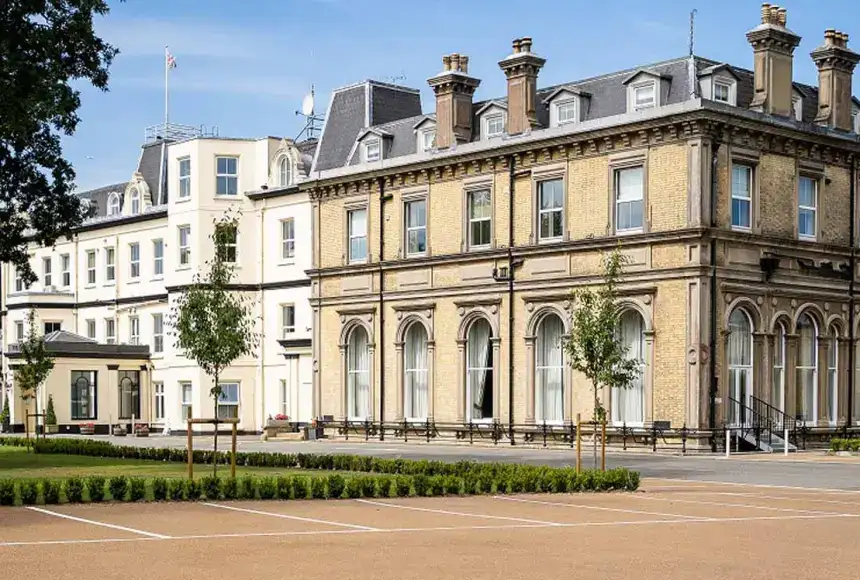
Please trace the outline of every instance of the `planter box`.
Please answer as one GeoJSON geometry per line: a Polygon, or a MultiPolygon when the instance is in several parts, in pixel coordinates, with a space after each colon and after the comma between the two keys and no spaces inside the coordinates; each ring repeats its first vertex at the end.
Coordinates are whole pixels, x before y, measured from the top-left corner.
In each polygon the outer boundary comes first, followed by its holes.
{"type": "Polygon", "coordinates": [[[264,428],[264,432],[268,438],[280,437],[294,439],[301,440],[301,433],[299,432],[298,425],[287,420],[269,420],[264,428]]]}
{"type": "Polygon", "coordinates": [[[115,436],[125,436],[127,435],[127,431],[122,427],[114,427],[111,433],[115,436]]]}
{"type": "Polygon", "coordinates": [[[95,433],[95,427],[94,425],[92,426],[81,426],[80,429],[80,434],[83,435],[94,435],[95,433]]]}
{"type": "Polygon", "coordinates": [[[59,429],[58,425],[54,424],[52,425],[47,425],[46,428],[48,434],[54,434],[59,432],[59,429]]]}

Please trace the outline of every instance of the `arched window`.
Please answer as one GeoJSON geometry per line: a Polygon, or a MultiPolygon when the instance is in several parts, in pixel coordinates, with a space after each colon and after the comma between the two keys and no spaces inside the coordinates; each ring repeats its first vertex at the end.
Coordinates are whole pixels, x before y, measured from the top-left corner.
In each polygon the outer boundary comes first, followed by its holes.
{"type": "Polygon", "coordinates": [[[350,333],[347,348],[347,394],[348,418],[356,420],[363,420],[370,417],[370,357],[368,335],[365,329],[357,325],[350,333]]]}
{"type": "Polygon", "coordinates": [[[140,191],[136,188],[132,189],[130,194],[131,204],[131,214],[136,215],[140,213],[141,205],[141,200],[140,191]]]}
{"type": "Polygon", "coordinates": [[[107,216],[114,216],[120,214],[120,201],[119,194],[115,192],[111,192],[108,197],[107,210],[107,216]]]}
{"type": "Polygon", "coordinates": [[[786,341],[786,333],[784,325],[781,322],[776,325],[774,341],[773,369],[772,378],[770,405],[778,409],[783,412],[785,411],[785,373],[786,341]]]}
{"type": "Polygon", "coordinates": [[[810,424],[814,424],[817,414],[817,377],[818,359],[817,328],[815,322],[808,314],[803,313],[797,321],[798,347],[798,353],[796,369],[797,384],[796,393],[796,417],[810,424]]]}
{"type": "Polygon", "coordinates": [[[404,415],[407,419],[420,420],[426,420],[428,415],[428,340],[427,333],[423,325],[419,323],[412,323],[406,333],[403,353],[404,359],[404,415]]]}
{"type": "Polygon", "coordinates": [[[745,424],[752,418],[748,416],[747,408],[751,408],[753,362],[752,361],[752,325],[749,317],[745,311],[739,308],[734,310],[731,315],[729,321],[728,351],[727,356],[728,360],[729,382],[729,421],[734,425],[745,424]]]}
{"type": "Polygon", "coordinates": [[[535,418],[538,423],[561,423],[564,419],[564,369],[562,339],[564,332],[564,326],[560,317],[555,314],[549,314],[540,321],[537,332],[535,363],[535,418]]]}
{"type": "Polygon", "coordinates": [[[838,367],[839,363],[838,346],[838,329],[835,327],[831,327],[828,348],[828,420],[831,425],[837,424],[838,402],[838,367]]]}
{"type": "Polygon", "coordinates": [[[485,319],[477,319],[468,330],[466,365],[466,382],[467,390],[466,397],[467,415],[470,421],[490,420],[494,417],[493,384],[493,356],[491,344],[491,326],[485,319]]]}
{"type": "Polygon", "coordinates": [[[612,420],[614,424],[633,426],[642,425],[644,421],[644,374],[645,370],[644,349],[644,324],[641,316],[636,310],[626,310],[620,317],[618,334],[621,344],[626,350],[627,359],[636,360],[639,364],[639,371],[632,383],[626,388],[613,388],[611,395],[612,420]]]}
{"type": "Polygon", "coordinates": [[[292,167],[288,157],[285,156],[280,159],[278,166],[279,178],[279,185],[283,187],[291,185],[292,181],[292,167]]]}

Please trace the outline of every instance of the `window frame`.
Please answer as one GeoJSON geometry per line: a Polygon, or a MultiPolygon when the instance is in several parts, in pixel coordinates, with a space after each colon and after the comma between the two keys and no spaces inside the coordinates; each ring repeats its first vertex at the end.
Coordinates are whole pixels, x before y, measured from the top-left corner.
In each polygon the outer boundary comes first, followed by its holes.
{"type": "Polygon", "coordinates": [[[371,163],[379,161],[383,159],[382,150],[382,141],[380,137],[366,139],[362,144],[362,155],[364,163],[371,163]],[[371,157],[371,152],[373,148],[376,151],[375,156],[371,157]]]}
{"type": "Polygon", "coordinates": [[[156,239],[152,240],[153,254],[153,278],[158,279],[162,278],[164,274],[164,241],[161,237],[156,239]]]}
{"type": "Polygon", "coordinates": [[[118,411],[117,418],[120,420],[129,420],[134,416],[136,420],[141,418],[141,410],[142,405],[141,398],[142,393],[141,378],[141,372],[138,370],[119,370],[117,380],[117,397],[118,411]],[[136,377],[136,382],[132,382],[132,388],[130,391],[130,405],[126,410],[125,399],[123,390],[124,378],[136,377]],[[123,414],[123,412],[131,410],[131,413],[123,414]]]}
{"type": "Polygon", "coordinates": [[[70,421],[81,421],[96,420],[98,417],[98,372],[91,370],[72,370],[70,373],[70,421]],[[89,413],[83,415],[77,412],[81,410],[80,397],[76,383],[81,378],[85,378],[85,374],[89,375],[88,396],[88,409],[89,413]],[[79,401],[76,406],[75,400],[79,401]],[[78,374],[76,379],[76,372],[78,374]],[[76,394],[78,395],[76,400],[76,394]]]}
{"type": "Polygon", "coordinates": [[[227,381],[219,381],[218,385],[221,389],[221,394],[218,398],[217,411],[217,419],[228,419],[232,418],[236,419],[240,419],[241,405],[241,385],[240,381],[225,380],[227,381]],[[225,403],[225,397],[224,386],[235,386],[236,390],[236,395],[235,402],[232,401],[225,403]],[[226,417],[222,416],[221,410],[226,407],[235,408],[235,416],[226,417]]]}
{"type": "Polygon", "coordinates": [[[580,108],[579,97],[575,96],[570,96],[570,97],[553,100],[552,105],[552,114],[554,126],[560,126],[580,122],[580,108]],[[562,119],[561,116],[562,110],[568,107],[572,107],[573,118],[562,119]]]}
{"type": "Polygon", "coordinates": [[[122,207],[120,198],[119,193],[115,192],[111,192],[108,196],[107,202],[106,215],[110,217],[121,215],[122,207]]]}
{"type": "Polygon", "coordinates": [[[732,160],[730,171],[730,213],[730,226],[732,230],[748,232],[752,231],[752,224],[754,223],[753,206],[753,200],[755,173],[755,166],[745,162],[732,160]],[[749,225],[735,225],[734,200],[745,201],[749,204],[749,225]],[[747,174],[747,197],[740,196],[736,194],[735,185],[735,168],[741,168],[745,170],[747,174]]]}
{"type": "Polygon", "coordinates": [[[87,269],[87,286],[90,287],[97,285],[97,254],[96,250],[86,250],[85,257],[87,269]]]}
{"type": "Polygon", "coordinates": [[[193,418],[193,383],[190,381],[180,381],[178,382],[180,393],[180,419],[184,422],[189,417],[189,413],[193,418]],[[190,409],[191,413],[188,412],[190,409]]]}
{"type": "Polygon", "coordinates": [[[153,394],[154,398],[153,403],[153,408],[154,418],[157,423],[165,420],[166,402],[165,398],[164,385],[163,381],[152,381],[153,389],[153,394]]]}
{"type": "Polygon", "coordinates": [[[281,249],[280,258],[282,262],[289,262],[295,260],[295,219],[291,217],[280,220],[281,238],[281,249]]]}
{"type": "Polygon", "coordinates": [[[802,172],[798,175],[797,184],[797,217],[796,228],[798,240],[809,242],[815,242],[819,240],[820,225],[821,201],[821,181],[820,176],[806,172],[802,172]],[[814,206],[801,205],[800,195],[801,189],[801,185],[805,182],[810,182],[813,186],[814,206]],[[811,212],[813,220],[812,227],[812,233],[802,233],[800,230],[800,224],[801,212],[811,212]]]}
{"type": "Polygon", "coordinates": [[[463,246],[466,251],[478,251],[490,249],[495,246],[494,233],[494,219],[495,215],[493,182],[485,180],[468,184],[464,187],[464,225],[463,246]],[[489,216],[485,218],[472,218],[472,205],[473,195],[487,193],[489,200],[489,216]],[[489,241],[485,244],[474,244],[472,234],[472,225],[481,222],[489,222],[489,241]]]}
{"type": "Polygon", "coordinates": [[[346,208],[346,226],[345,230],[346,236],[346,255],[348,264],[365,264],[369,262],[369,208],[367,204],[364,204],[346,208]],[[353,235],[353,216],[362,211],[364,215],[364,235],[353,235]],[[354,258],[353,253],[352,241],[364,238],[364,256],[360,258],[354,258]]]}
{"type": "Polygon", "coordinates": [[[280,412],[289,418],[288,408],[289,406],[289,384],[287,379],[279,379],[280,401],[280,412]]]}
{"type": "Polygon", "coordinates": [[[647,110],[659,107],[659,92],[658,81],[655,79],[642,81],[632,84],[630,89],[631,91],[631,110],[635,112],[647,110]],[[650,89],[652,93],[651,103],[643,105],[638,103],[638,96],[640,92],[647,89],[650,89]]]}
{"type": "Polygon", "coordinates": [[[533,239],[539,244],[549,244],[561,242],[567,240],[567,185],[566,172],[555,171],[544,173],[539,173],[533,172],[534,190],[533,198],[534,200],[534,230],[533,239]],[[562,204],[560,207],[554,207],[550,209],[542,209],[540,206],[541,196],[543,192],[542,188],[545,184],[556,181],[561,182],[562,204]],[[561,230],[558,236],[543,237],[541,234],[541,218],[543,214],[551,214],[552,213],[561,212],[561,230]]]}
{"type": "Polygon", "coordinates": [[[117,344],[117,336],[116,329],[117,331],[116,317],[108,317],[104,319],[105,339],[105,344],[117,344]]]}
{"type": "Polygon", "coordinates": [[[53,332],[62,330],[62,322],[54,320],[43,320],[43,335],[47,335],[53,332]],[[48,328],[51,324],[50,329],[48,328]]]}
{"type": "Polygon", "coordinates": [[[225,240],[224,244],[225,248],[224,249],[225,253],[221,260],[226,264],[235,265],[239,263],[239,258],[238,254],[239,250],[239,234],[238,227],[229,225],[220,225],[215,227],[221,228],[225,232],[233,232],[233,240],[232,242],[225,240]]]}
{"type": "Polygon", "coordinates": [[[178,200],[186,200],[191,198],[192,174],[191,156],[185,156],[178,159],[178,171],[177,171],[179,187],[178,188],[178,200]],[[183,169],[187,166],[187,173],[183,173],[183,169]]]}
{"type": "Polygon", "coordinates": [[[639,158],[622,163],[617,163],[612,165],[612,199],[613,203],[612,212],[612,218],[613,230],[615,235],[629,235],[642,233],[646,231],[647,215],[647,206],[646,197],[648,174],[644,158],[639,158]],[[632,171],[639,170],[641,174],[641,191],[638,199],[641,205],[641,222],[638,227],[620,228],[618,224],[618,216],[619,206],[623,203],[633,203],[638,200],[633,199],[624,201],[619,200],[620,177],[623,172],[632,171]]]}
{"type": "Polygon", "coordinates": [[[61,288],[69,288],[71,285],[71,259],[70,254],[66,253],[60,255],[61,269],[61,288]]]}
{"type": "Polygon", "coordinates": [[[178,241],[177,245],[178,255],[178,269],[187,269],[191,267],[191,228],[190,224],[177,226],[177,235],[178,241]],[[185,234],[185,241],[183,246],[183,231],[185,234]]]}
{"type": "Polygon", "coordinates": [[[26,339],[25,332],[25,326],[23,321],[15,321],[14,326],[15,324],[16,336],[16,345],[21,343],[26,339]]]}
{"type": "Polygon", "coordinates": [[[129,317],[129,345],[140,345],[140,320],[139,316],[135,315],[129,317]]]}
{"type": "Polygon", "coordinates": [[[712,96],[712,100],[717,102],[721,102],[727,104],[731,104],[731,97],[732,87],[731,83],[729,83],[721,79],[714,79],[713,86],[712,96]],[[725,98],[723,99],[718,97],[718,89],[725,89],[725,98]]]}
{"type": "Polygon", "coordinates": [[[130,215],[137,215],[141,213],[142,199],[140,190],[136,187],[133,187],[130,193],[130,215]]]}
{"type": "Polygon", "coordinates": [[[152,348],[154,354],[163,354],[164,350],[164,320],[163,313],[152,313],[152,348]]]}
{"type": "Polygon", "coordinates": [[[216,181],[215,186],[215,197],[237,198],[239,194],[239,156],[233,155],[215,155],[215,175],[216,181]],[[222,172],[219,167],[219,162],[224,159],[226,162],[225,170],[222,172]],[[235,162],[235,173],[230,173],[230,161],[235,162]],[[231,194],[229,185],[233,182],[235,191],[231,194]],[[224,192],[219,191],[223,179],[224,187],[224,192]]]}
{"type": "Polygon", "coordinates": [[[278,170],[278,185],[281,187],[290,187],[293,183],[293,175],[292,160],[288,155],[284,154],[278,160],[277,168],[278,170]]]}
{"type": "Polygon", "coordinates": [[[85,327],[86,337],[95,340],[97,335],[96,324],[96,319],[85,319],[85,327]]]}
{"type": "Polygon", "coordinates": [[[49,287],[53,287],[53,260],[51,256],[41,258],[42,260],[43,288],[45,291],[49,287]]]}
{"type": "Polygon", "coordinates": [[[401,237],[404,257],[423,257],[429,255],[429,208],[428,197],[425,191],[421,193],[405,195],[402,196],[402,214],[401,237]],[[410,207],[414,204],[420,203],[424,203],[424,221],[423,225],[410,225],[410,207]],[[410,251],[410,232],[419,232],[423,230],[424,234],[424,250],[410,251]]]}
{"type": "Polygon", "coordinates": [[[436,147],[436,126],[418,130],[417,149],[420,152],[426,152],[434,150],[436,147]],[[428,143],[428,137],[432,135],[428,143]]]}
{"type": "Polygon", "coordinates": [[[139,279],[141,274],[140,261],[141,252],[140,250],[140,242],[134,242],[129,244],[129,276],[131,280],[139,279]],[[136,258],[134,257],[136,252],[136,258]]]}
{"type": "Polygon", "coordinates": [[[488,113],[482,119],[482,133],[484,138],[489,139],[498,138],[505,135],[506,125],[506,116],[505,112],[499,111],[498,112],[488,113]],[[496,131],[491,131],[491,125],[497,121],[500,121],[500,129],[496,131]]]}
{"type": "Polygon", "coordinates": [[[107,286],[116,282],[116,252],[114,247],[109,246],[105,248],[105,283],[107,286]]]}
{"type": "Polygon", "coordinates": [[[281,338],[286,339],[296,333],[296,311],[294,303],[285,303],[280,305],[281,338]],[[288,324],[288,318],[287,314],[291,311],[292,313],[292,324],[288,324]]]}
{"type": "Polygon", "coordinates": [[[22,275],[21,277],[21,272],[19,268],[14,268],[15,273],[14,276],[14,292],[24,292],[24,283],[22,275]]]}

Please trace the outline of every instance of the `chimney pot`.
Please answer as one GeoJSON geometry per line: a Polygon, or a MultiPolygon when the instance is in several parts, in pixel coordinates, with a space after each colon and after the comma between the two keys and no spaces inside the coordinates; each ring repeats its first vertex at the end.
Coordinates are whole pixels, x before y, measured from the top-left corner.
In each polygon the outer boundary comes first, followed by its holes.
{"type": "Polygon", "coordinates": [[[787,26],[787,8],[778,8],[777,13],[778,24],[783,27],[787,26]]]}
{"type": "Polygon", "coordinates": [[[829,46],[835,44],[836,33],[836,29],[826,29],[824,34],[825,38],[825,45],[829,46]]]}
{"type": "Polygon", "coordinates": [[[469,57],[465,55],[460,55],[461,73],[468,74],[468,69],[469,57]]]}
{"type": "Polygon", "coordinates": [[[763,3],[761,9],[761,24],[768,24],[770,21],[770,11],[771,5],[768,3],[763,3]]]}
{"type": "Polygon", "coordinates": [[[446,72],[451,70],[451,60],[449,55],[442,56],[443,70],[446,72]]]}
{"type": "Polygon", "coordinates": [[[860,56],[847,48],[848,34],[834,29],[826,29],[824,45],[817,48],[810,54],[818,69],[819,75],[818,110],[815,119],[815,123],[844,131],[851,131],[853,127],[852,114],[852,98],[851,91],[853,71],[860,60],[860,56]]]}
{"type": "Polygon", "coordinates": [[[512,43],[513,53],[516,54],[520,52],[521,48],[521,39],[517,38],[512,41],[512,43]]]}
{"type": "Polygon", "coordinates": [[[747,33],[747,39],[754,49],[754,94],[750,104],[751,110],[788,117],[792,115],[792,81],[793,53],[801,39],[786,28],[787,10],[775,4],[763,3],[761,13],[763,23],[747,33]]]}
{"type": "Polygon", "coordinates": [[[521,52],[527,52],[525,53],[531,52],[532,41],[532,37],[525,37],[521,39],[521,52]]]}
{"type": "Polygon", "coordinates": [[[461,70],[460,57],[460,53],[453,53],[451,56],[451,69],[456,72],[458,72],[461,70]]]}

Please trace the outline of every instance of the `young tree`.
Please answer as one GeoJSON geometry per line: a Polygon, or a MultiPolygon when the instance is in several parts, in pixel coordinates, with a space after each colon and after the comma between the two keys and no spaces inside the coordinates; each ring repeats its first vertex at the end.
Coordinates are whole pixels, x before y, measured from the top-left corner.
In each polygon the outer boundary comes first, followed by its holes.
{"type": "Polygon", "coordinates": [[[45,345],[44,336],[37,331],[34,312],[30,310],[28,314],[28,333],[19,344],[20,351],[23,362],[14,369],[15,383],[19,386],[21,398],[26,403],[32,399],[35,403],[37,414],[38,410],[38,391],[54,367],[53,357],[49,354],[45,345]]]}
{"type": "MultiPolygon", "coordinates": [[[[259,337],[255,330],[256,321],[252,311],[253,300],[230,289],[229,284],[233,277],[236,257],[236,240],[239,218],[228,213],[221,218],[213,221],[213,233],[209,236],[215,248],[214,257],[205,263],[202,271],[196,274],[192,283],[181,292],[169,316],[171,334],[176,338],[175,347],[187,357],[195,361],[214,380],[210,392],[214,402],[215,420],[219,419],[218,408],[222,391],[219,381],[223,371],[241,356],[251,354],[259,343],[259,337]]],[[[217,453],[218,435],[218,425],[216,421],[214,447],[217,453]]],[[[213,474],[217,469],[217,461],[213,461],[213,474]]]]}
{"type": "MultiPolygon", "coordinates": [[[[590,381],[593,393],[594,405],[593,421],[597,424],[605,420],[605,411],[599,397],[601,388],[629,388],[639,373],[638,362],[627,357],[627,349],[620,342],[618,332],[620,317],[617,286],[627,259],[617,248],[604,256],[602,262],[602,285],[597,288],[589,288],[573,291],[574,308],[571,333],[564,343],[564,349],[572,368],[581,373],[590,381]]],[[[595,435],[594,440],[594,460],[597,465],[597,439],[595,435]]]]}
{"type": "Polygon", "coordinates": [[[4,234],[0,238],[0,262],[10,262],[16,266],[26,283],[35,281],[26,250],[26,236],[32,235],[35,242],[51,247],[59,237],[67,236],[86,216],[80,200],[71,194],[75,172],[63,155],[60,139],[61,134],[72,135],[79,123],[80,90],[82,80],[101,90],[107,90],[108,69],[118,51],[94,34],[94,18],[109,13],[107,0],[3,0],[0,4],[0,222],[4,234]]]}

